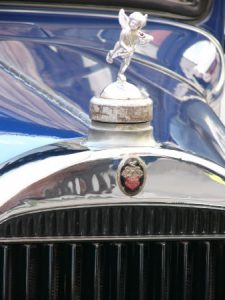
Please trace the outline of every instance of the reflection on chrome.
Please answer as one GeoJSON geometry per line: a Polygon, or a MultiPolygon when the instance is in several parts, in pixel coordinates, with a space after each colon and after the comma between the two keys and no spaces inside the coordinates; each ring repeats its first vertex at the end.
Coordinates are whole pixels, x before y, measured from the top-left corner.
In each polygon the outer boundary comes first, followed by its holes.
{"type": "Polygon", "coordinates": [[[0,223],[13,216],[36,211],[54,209],[65,207],[72,207],[94,205],[102,205],[124,203],[135,203],[139,205],[143,203],[176,203],[190,205],[208,205],[221,207],[225,205],[224,197],[225,191],[225,169],[213,163],[189,154],[180,151],[158,148],[143,147],[134,148],[125,148],[95,151],[86,151],[60,156],[51,156],[28,163],[3,174],[0,179],[0,188],[2,192],[0,223]],[[122,159],[134,155],[139,157],[146,163],[146,182],[142,191],[136,196],[126,196],[121,192],[117,182],[117,170],[122,159]],[[8,188],[13,185],[13,189],[8,188]]]}

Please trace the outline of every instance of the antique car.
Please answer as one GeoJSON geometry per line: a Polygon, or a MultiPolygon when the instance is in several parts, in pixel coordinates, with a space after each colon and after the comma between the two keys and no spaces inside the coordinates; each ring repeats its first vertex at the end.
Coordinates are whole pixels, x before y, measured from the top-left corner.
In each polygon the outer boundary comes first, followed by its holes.
{"type": "Polygon", "coordinates": [[[0,232],[0,299],[39,300],[43,299],[90,300],[225,300],[225,102],[224,26],[225,6],[224,0],[143,0],[137,1],[75,0],[71,1],[16,1],[0,2],[0,232]]]}

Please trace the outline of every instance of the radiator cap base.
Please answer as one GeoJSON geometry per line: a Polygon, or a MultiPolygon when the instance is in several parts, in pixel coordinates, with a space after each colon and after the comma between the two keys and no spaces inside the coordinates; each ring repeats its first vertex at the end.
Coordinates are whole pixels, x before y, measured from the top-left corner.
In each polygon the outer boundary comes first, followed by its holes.
{"type": "Polygon", "coordinates": [[[147,94],[138,89],[136,86],[125,81],[117,81],[112,83],[104,89],[100,96],[101,97],[92,97],[90,104],[90,116],[91,120],[100,122],[109,123],[120,123],[120,124],[149,122],[152,118],[152,101],[147,94]]]}

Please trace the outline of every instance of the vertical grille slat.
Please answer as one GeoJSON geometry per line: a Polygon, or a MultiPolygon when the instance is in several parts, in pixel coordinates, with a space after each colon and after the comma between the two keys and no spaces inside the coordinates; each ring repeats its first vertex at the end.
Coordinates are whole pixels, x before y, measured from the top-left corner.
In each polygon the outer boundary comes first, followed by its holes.
{"type": "Polygon", "coordinates": [[[65,258],[63,254],[65,247],[61,248],[61,245],[53,244],[49,244],[45,246],[44,253],[41,255],[44,255],[45,260],[45,264],[42,265],[41,273],[40,275],[42,279],[42,283],[43,287],[46,291],[46,299],[53,300],[58,300],[64,297],[65,292],[64,283],[64,277],[66,272],[65,267],[65,258]]]}
{"type": "Polygon", "coordinates": [[[11,275],[10,256],[10,247],[6,245],[2,247],[3,252],[2,254],[3,258],[2,273],[2,299],[9,300],[11,299],[11,275]]]}
{"type": "Polygon", "coordinates": [[[145,289],[144,274],[145,276],[144,267],[144,257],[145,259],[144,252],[145,248],[143,243],[139,243],[141,244],[138,244],[139,256],[139,292],[139,297],[138,295],[139,300],[144,300],[145,293],[145,289]]]}
{"type": "Polygon", "coordinates": [[[54,295],[52,295],[52,291],[54,291],[54,248],[53,244],[51,244],[47,246],[48,250],[48,284],[47,288],[48,298],[50,300],[54,300],[54,295]]]}
{"type": "Polygon", "coordinates": [[[132,208],[130,207],[124,207],[123,209],[123,213],[122,218],[123,222],[124,234],[127,235],[131,235],[132,233],[132,208]]]}
{"type": "Polygon", "coordinates": [[[116,300],[122,300],[123,298],[123,292],[121,288],[122,280],[122,244],[117,244],[116,247],[116,300]]]}
{"type": "Polygon", "coordinates": [[[113,214],[112,223],[112,234],[114,235],[118,235],[116,234],[120,233],[121,227],[121,212],[120,208],[115,208],[117,209],[113,210],[112,216],[113,214]]]}
{"type": "Polygon", "coordinates": [[[80,210],[79,213],[79,229],[80,235],[87,235],[87,228],[88,230],[87,226],[88,222],[87,223],[88,214],[88,210],[84,209],[85,210],[80,210]]]}
{"type": "Polygon", "coordinates": [[[204,247],[205,257],[205,294],[203,299],[206,300],[210,299],[211,300],[211,267],[212,269],[211,261],[210,257],[211,253],[210,243],[209,242],[205,242],[203,246],[204,247]]]}
{"type": "Polygon", "coordinates": [[[30,289],[30,277],[31,261],[31,249],[30,245],[26,245],[25,248],[26,254],[26,258],[25,275],[25,294],[26,300],[30,300],[32,296],[32,291],[30,289]]]}
{"type": "Polygon", "coordinates": [[[71,262],[69,278],[70,280],[70,287],[71,299],[76,299],[77,294],[76,285],[76,269],[77,251],[77,246],[76,244],[72,244],[70,250],[71,262]]]}
{"type": "Polygon", "coordinates": [[[101,273],[102,269],[101,262],[101,252],[102,248],[100,244],[96,243],[98,244],[94,244],[94,292],[93,297],[94,295],[94,300],[100,300],[101,298],[101,273]]]}
{"type": "Polygon", "coordinates": [[[112,275],[113,275],[111,279],[112,280],[111,285],[112,283],[111,290],[114,296],[111,296],[113,300],[113,298],[117,300],[125,300],[126,280],[126,263],[127,263],[125,255],[125,250],[126,252],[125,246],[121,243],[117,243],[113,245],[112,252],[113,255],[111,265],[112,263],[112,275]]]}
{"type": "Polygon", "coordinates": [[[210,300],[214,298],[212,298],[213,292],[211,288],[212,288],[212,270],[213,270],[211,254],[212,249],[211,248],[210,242],[198,242],[196,245],[194,260],[194,265],[193,270],[194,268],[193,277],[193,293],[192,293],[195,298],[193,299],[199,299],[210,300]]]}
{"type": "Polygon", "coordinates": [[[185,242],[179,242],[173,245],[172,249],[173,249],[171,273],[172,278],[173,278],[171,282],[170,290],[171,299],[176,300],[188,300],[191,292],[191,283],[190,281],[192,269],[189,252],[189,242],[183,241],[185,242]]]}
{"type": "Polygon", "coordinates": [[[136,220],[136,225],[133,229],[132,231],[134,235],[142,235],[143,233],[143,222],[142,224],[143,216],[143,210],[140,208],[136,210],[135,209],[134,214],[132,220],[136,220]]]}
{"type": "Polygon", "coordinates": [[[81,247],[78,243],[74,243],[68,245],[67,249],[65,249],[66,256],[65,263],[67,272],[66,273],[66,291],[67,299],[75,299],[79,300],[81,296],[81,279],[82,275],[81,258],[81,247]]]}
{"type": "Polygon", "coordinates": [[[24,298],[28,300],[34,300],[40,297],[40,292],[39,288],[40,284],[40,277],[38,276],[39,272],[39,263],[38,250],[37,246],[33,245],[24,245],[24,249],[23,249],[25,257],[25,286],[24,291],[25,289],[25,294],[24,298]]]}
{"type": "Polygon", "coordinates": [[[205,270],[206,268],[205,275],[205,292],[204,299],[207,300],[214,300],[215,298],[215,279],[216,281],[215,275],[216,265],[215,263],[216,261],[214,245],[207,241],[208,242],[204,242],[205,260],[205,270]]]}
{"type": "Polygon", "coordinates": [[[161,275],[160,282],[161,282],[160,287],[161,291],[161,295],[160,299],[163,300],[164,298],[166,287],[166,244],[164,243],[160,243],[160,250],[161,254],[160,252],[161,258],[161,273],[160,271],[161,275]]]}
{"type": "Polygon", "coordinates": [[[98,233],[99,232],[98,227],[99,223],[98,225],[99,216],[98,218],[99,212],[99,210],[97,209],[95,209],[91,211],[90,222],[90,235],[92,236],[96,236],[98,233]]]}
{"type": "Polygon", "coordinates": [[[160,243],[161,259],[161,295],[160,299],[163,300],[167,300],[169,296],[168,285],[168,279],[169,281],[168,272],[168,265],[169,267],[168,260],[168,244],[166,243],[160,243]]]}
{"type": "Polygon", "coordinates": [[[144,224],[145,234],[146,234],[150,235],[154,233],[154,229],[153,231],[154,226],[155,210],[151,207],[147,207],[145,211],[144,224]]]}
{"type": "Polygon", "coordinates": [[[103,290],[102,292],[103,280],[103,246],[99,243],[88,244],[85,248],[82,254],[82,263],[81,261],[82,268],[81,273],[82,271],[82,299],[86,299],[101,300],[102,298],[103,290]],[[88,290],[86,287],[86,282],[88,282],[88,290]]]}
{"type": "Polygon", "coordinates": [[[103,212],[103,208],[101,211],[101,220],[102,228],[101,226],[102,230],[101,231],[103,235],[107,235],[109,233],[110,225],[110,221],[109,223],[110,217],[110,210],[107,206],[103,212]]]}
{"type": "MultiPolygon", "coordinates": [[[[187,242],[185,242],[180,245],[179,245],[181,249],[181,260],[182,258],[181,267],[181,275],[180,273],[181,279],[181,286],[180,284],[181,292],[181,300],[188,300],[189,298],[191,286],[189,279],[190,280],[191,267],[189,255],[189,243],[187,242]]],[[[179,272],[178,275],[179,277],[179,272]]]]}

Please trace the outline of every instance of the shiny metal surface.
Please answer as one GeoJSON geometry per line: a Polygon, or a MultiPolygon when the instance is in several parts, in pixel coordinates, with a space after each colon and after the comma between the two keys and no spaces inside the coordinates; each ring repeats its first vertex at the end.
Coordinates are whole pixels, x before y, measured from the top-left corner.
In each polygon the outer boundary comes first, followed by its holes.
{"type": "MultiPolygon", "coordinates": [[[[121,82],[117,81],[111,83],[103,89],[103,90],[100,95],[102,97],[100,98],[111,100],[109,99],[120,100],[133,100],[137,99],[141,100],[142,99],[147,99],[145,98],[149,95],[146,94],[133,84],[132,84],[128,82],[121,82]]],[[[122,103],[120,102],[116,101],[119,103],[122,103]]]]}
{"type": "Polygon", "coordinates": [[[93,121],[90,127],[88,136],[84,143],[88,147],[92,149],[96,149],[100,150],[109,148],[122,147],[132,147],[134,144],[137,147],[142,146],[148,146],[146,147],[158,145],[157,144],[153,137],[153,128],[149,124],[149,122],[138,123],[134,124],[113,124],[93,121]]]}
{"type": "Polygon", "coordinates": [[[124,9],[120,9],[118,17],[121,28],[122,29],[120,34],[119,39],[115,44],[113,49],[109,51],[106,57],[106,61],[111,64],[115,58],[120,57],[122,60],[119,71],[117,77],[117,81],[126,81],[126,77],[124,74],[130,64],[135,51],[138,44],[143,45],[148,43],[153,40],[152,36],[144,33],[140,30],[147,24],[148,14],[143,15],[139,12],[134,12],[128,16],[125,12],[124,9]]]}
{"type": "Polygon", "coordinates": [[[225,176],[225,169],[213,163],[181,151],[147,147],[135,147],[95,151],[91,151],[83,147],[78,150],[78,145],[69,145],[68,149],[73,149],[74,153],[69,152],[62,155],[48,152],[43,159],[40,155],[34,160],[29,159],[27,163],[17,166],[15,161],[12,170],[8,165],[2,168],[2,175],[0,179],[1,201],[1,212],[0,221],[2,222],[13,216],[38,211],[51,210],[68,207],[123,204],[164,203],[184,205],[206,205],[224,208],[225,176]],[[146,180],[142,190],[138,195],[132,197],[124,195],[121,191],[116,180],[118,167],[122,159],[132,156],[138,156],[143,160],[146,166],[146,180]]]}
{"type": "MultiPolygon", "coordinates": [[[[49,242],[47,243],[56,242],[72,242],[76,241],[80,242],[85,241],[94,241],[92,242],[101,241],[125,241],[123,240],[130,241],[141,241],[139,236],[129,236],[131,237],[123,236],[116,236],[118,237],[110,236],[101,237],[97,236],[83,236],[85,237],[77,236],[72,237],[64,236],[62,237],[28,237],[26,238],[22,237],[16,238],[18,237],[6,238],[0,238],[0,242],[3,244],[30,243],[36,242],[40,243],[49,242]]],[[[166,235],[152,236],[151,235],[147,236],[141,236],[141,240],[146,241],[152,240],[155,241],[173,241],[175,240],[180,241],[184,239],[190,241],[204,241],[209,239],[216,241],[224,241],[224,235],[220,234],[216,235],[214,234],[204,235],[201,234],[197,235],[182,235],[170,236],[166,235]]]]}
{"type": "MultiPolygon", "coordinates": [[[[99,122],[121,124],[125,123],[132,124],[148,122],[152,121],[152,100],[134,85],[126,81],[126,77],[124,74],[130,64],[137,46],[139,44],[143,45],[150,42],[153,38],[149,35],[144,34],[141,30],[146,24],[147,22],[148,15],[143,15],[139,12],[134,12],[128,16],[123,9],[120,9],[118,16],[120,27],[121,25],[121,31],[119,39],[115,44],[113,49],[109,51],[106,57],[106,61],[111,64],[112,64],[115,58],[120,57],[122,60],[119,72],[118,71],[117,80],[105,87],[100,97],[92,97],[90,104],[90,117],[92,121],[99,122]]],[[[94,131],[93,125],[90,131],[94,131]]],[[[104,128],[104,124],[102,124],[102,129],[104,128]]],[[[95,142],[99,142],[97,138],[95,142]]]]}

